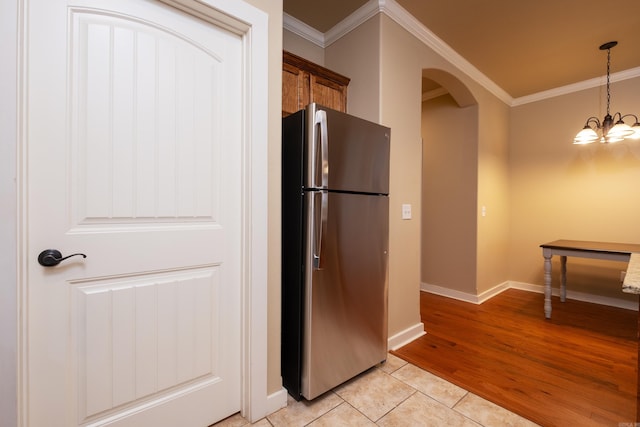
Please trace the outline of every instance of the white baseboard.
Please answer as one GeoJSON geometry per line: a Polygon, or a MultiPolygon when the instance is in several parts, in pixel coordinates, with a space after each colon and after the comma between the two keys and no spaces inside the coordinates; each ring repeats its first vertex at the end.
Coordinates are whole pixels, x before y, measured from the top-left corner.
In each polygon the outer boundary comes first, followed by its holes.
{"type": "Polygon", "coordinates": [[[479,301],[480,304],[486,301],[510,288],[510,283],[507,281],[495,286],[492,288],[478,295],[479,301]]]}
{"type": "Polygon", "coordinates": [[[267,396],[266,409],[267,413],[265,416],[269,415],[287,406],[287,398],[288,392],[283,386],[281,389],[267,396]]]}
{"type": "Polygon", "coordinates": [[[421,291],[427,292],[475,304],[480,304],[508,289],[509,289],[509,282],[505,282],[494,287],[478,295],[454,290],[436,285],[429,284],[422,282],[421,285],[421,291]]]}
{"type": "Polygon", "coordinates": [[[422,336],[426,334],[424,328],[424,324],[420,322],[388,338],[388,348],[391,350],[395,350],[422,336]]]}
{"type": "Polygon", "coordinates": [[[422,282],[420,288],[421,291],[430,293],[451,298],[459,300],[470,303],[479,304],[478,297],[474,294],[466,293],[459,291],[435,285],[433,285],[422,282]]]}
{"type": "MultiPolygon", "coordinates": [[[[544,293],[544,286],[514,281],[506,281],[478,295],[463,292],[425,283],[421,283],[421,291],[427,292],[459,300],[476,304],[480,304],[504,291],[511,288],[523,290],[531,292],[544,293]]],[[[638,303],[633,301],[578,292],[567,290],[567,298],[580,301],[604,305],[637,311],[638,309],[638,303]]],[[[553,287],[552,294],[559,297],[559,289],[553,287]]]]}

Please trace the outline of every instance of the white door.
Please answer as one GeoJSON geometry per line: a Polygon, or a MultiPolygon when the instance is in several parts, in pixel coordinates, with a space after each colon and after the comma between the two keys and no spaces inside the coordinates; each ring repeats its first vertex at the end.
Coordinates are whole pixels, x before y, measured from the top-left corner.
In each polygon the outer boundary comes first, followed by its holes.
{"type": "Polygon", "coordinates": [[[155,1],[135,0],[34,0],[28,8],[26,137],[27,143],[27,300],[26,400],[29,426],[121,425],[132,426],[205,426],[240,410],[241,236],[241,38],[236,34],[155,1]],[[36,260],[44,249],[58,249],[64,256],[83,252],[52,267],[42,267],[36,260]]]}

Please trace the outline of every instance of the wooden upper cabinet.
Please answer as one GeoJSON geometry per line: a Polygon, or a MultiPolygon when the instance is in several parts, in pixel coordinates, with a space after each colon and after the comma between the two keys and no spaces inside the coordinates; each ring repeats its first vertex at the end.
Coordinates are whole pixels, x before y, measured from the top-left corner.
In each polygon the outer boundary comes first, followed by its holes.
{"type": "Polygon", "coordinates": [[[347,89],[350,79],[288,52],[283,51],[282,86],[282,117],[286,116],[303,108],[309,103],[314,102],[329,108],[345,112],[347,107],[347,89]]]}

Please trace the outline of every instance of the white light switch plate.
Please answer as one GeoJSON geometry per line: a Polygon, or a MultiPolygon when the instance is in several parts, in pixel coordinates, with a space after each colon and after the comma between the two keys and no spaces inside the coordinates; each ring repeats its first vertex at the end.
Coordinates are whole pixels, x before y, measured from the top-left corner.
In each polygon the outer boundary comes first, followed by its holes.
{"type": "Polygon", "coordinates": [[[412,204],[403,204],[402,207],[402,218],[403,220],[407,220],[412,218],[411,205],[412,204]]]}

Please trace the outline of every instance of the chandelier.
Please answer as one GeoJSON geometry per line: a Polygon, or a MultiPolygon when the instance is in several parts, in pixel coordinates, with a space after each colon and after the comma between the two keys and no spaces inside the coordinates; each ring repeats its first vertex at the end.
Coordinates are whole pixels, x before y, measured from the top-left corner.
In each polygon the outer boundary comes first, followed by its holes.
{"type": "Polygon", "coordinates": [[[617,41],[610,41],[600,46],[599,49],[607,51],[607,72],[606,76],[607,106],[606,114],[602,122],[598,118],[593,116],[588,118],[583,129],[577,134],[573,141],[574,144],[588,144],[599,140],[602,143],[612,143],[620,141],[624,139],[640,139],[640,124],[636,115],[632,114],[622,114],[618,111],[612,116],[610,113],[610,50],[617,45],[617,41]],[[623,121],[628,118],[633,118],[635,121],[631,127],[623,121]],[[596,131],[600,131],[600,136],[596,131]]]}

